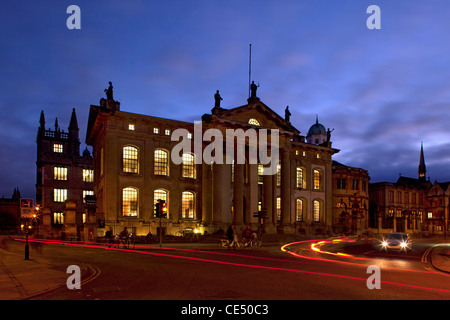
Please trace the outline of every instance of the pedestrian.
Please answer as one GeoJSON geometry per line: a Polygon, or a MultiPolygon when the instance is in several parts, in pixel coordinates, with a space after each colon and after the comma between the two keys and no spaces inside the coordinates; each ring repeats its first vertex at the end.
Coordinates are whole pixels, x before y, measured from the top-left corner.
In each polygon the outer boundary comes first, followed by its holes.
{"type": "Polygon", "coordinates": [[[110,227],[110,231],[109,229],[105,234],[105,237],[107,241],[108,245],[108,246],[112,246],[111,245],[114,241],[114,235],[112,227],[110,227]]]}

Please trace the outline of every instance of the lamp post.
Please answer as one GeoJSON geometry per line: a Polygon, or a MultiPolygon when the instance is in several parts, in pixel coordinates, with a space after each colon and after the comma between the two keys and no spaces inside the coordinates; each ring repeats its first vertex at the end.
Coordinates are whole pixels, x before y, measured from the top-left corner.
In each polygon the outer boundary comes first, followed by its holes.
{"type": "Polygon", "coordinates": [[[28,229],[26,233],[26,238],[25,253],[25,260],[29,260],[29,250],[28,235],[28,229]]]}

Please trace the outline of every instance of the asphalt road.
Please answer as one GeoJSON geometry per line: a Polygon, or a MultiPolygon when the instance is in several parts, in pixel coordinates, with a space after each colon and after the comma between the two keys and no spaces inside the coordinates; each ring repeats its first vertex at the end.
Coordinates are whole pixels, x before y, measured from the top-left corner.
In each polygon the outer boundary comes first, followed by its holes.
{"type": "MultiPolygon", "coordinates": [[[[428,270],[416,259],[409,257],[399,257],[368,260],[356,260],[326,255],[311,251],[309,243],[300,243],[289,246],[290,254],[275,247],[268,249],[248,249],[235,251],[226,249],[204,250],[184,250],[152,249],[125,251],[93,247],[52,244],[33,245],[31,254],[36,254],[64,273],[69,265],[78,265],[84,273],[80,290],[70,290],[66,287],[35,297],[35,300],[175,300],[193,301],[216,300],[254,301],[277,300],[412,300],[422,299],[450,300],[450,275],[428,270]],[[371,274],[367,270],[368,265],[376,265],[380,267],[381,289],[368,289],[367,280],[371,274]]],[[[13,243],[10,248],[19,251],[23,251],[23,243],[13,243]]]]}

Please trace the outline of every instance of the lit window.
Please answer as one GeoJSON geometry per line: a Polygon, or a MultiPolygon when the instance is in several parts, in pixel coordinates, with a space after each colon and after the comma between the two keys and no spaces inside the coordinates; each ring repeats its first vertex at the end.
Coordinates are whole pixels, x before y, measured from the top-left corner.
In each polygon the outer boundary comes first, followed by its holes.
{"type": "Polygon", "coordinates": [[[194,193],[186,191],[182,193],[182,218],[194,219],[195,215],[195,197],[194,193]]]}
{"type": "Polygon", "coordinates": [[[53,152],[58,153],[63,153],[63,146],[64,145],[55,143],[53,146],[53,152]]]}
{"type": "Polygon", "coordinates": [[[61,225],[64,224],[64,214],[60,212],[57,212],[53,213],[53,224],[57,225],[61,225]]]}
{"type": "Polygon", "coordinates": [[[278,197],[276,199],[276,207],[277,221],[281,221],[281,199],[282,198],[278,197]]]}
{"type": "Polygon", "coordinates": [[[427,217],[428,215],[428,219],[431,219],[433,217],[433,213],[432,212],[428,212],[427,217]]]}
{"type": "Polygon", "coordinates": [[[157,149],[159,150],[155,150],[154,155],[154,174],[157,175],[164,175],[168,176],[169,175],[169,171],[168,152],[161,150],[157,149]]]}
{"type": "MultiPolygon", "coordinates": [[[[154,208],[159,199],[160,200],[164,200],[167,205],[167,216],[165,217],[169,217],[168,212],[168,205],[169,207],[168,198],[168,193],[166,190],[162,189],[158,189],[154,191],[154,208]]],[[[155,216],[155,213],[154,214],[155,216]]]]}
{"type": "Polygon", "coordinates": [[[54,189],[54,202],[65,202],[67,199],[67,189],[54,189]]]}
{"type": "Polygon", "coordinates": [[[297,183],[297,188],[301,188],[302,189],[306,188],[306,184],[304,171],[303,168],[297,167],[297,177],[296,175],[297,183]]]}
{"type": "Polygon", "coordinates": [[[136,217],[138,214],[138,190],[134,188],[128,187],[129,188],[124,188],[122,192],[122,215],[125,216],[132,216],[136,217]]]}
{"type": "Polygon", "coordinates": [[[171,130],[169,129],[165,129],[165,135],[168,136],[171,134],[171,130]]]}
{"type": "Polygon", "coordinates": [[[88,196],[92,196],[94,195],[94,191],[90,190],[83,190],[83,200],[84,204],[86,202],[85,197],[88,196]]]}
{"type": "Polygon", "coordinates": [[[68,170],[67,168],[59,167],[54,167],[54,180],[67,180],[67,174],[68,170]]]}
{"type": "Polygon", "coordinates": [[[260,122],[257,120],[253,118],[251,118],[250,120],[249,118],[248,124],[254,125],[257,126],[261,126],[260,122]]]}
{"type": "Polygon", "coordinates": [[[314,170],[314,190],[320,190],[321,188],[321,173],[318,169],[314,170]]]}
{"type": "Polygon", "coordinates": [[[296,202],[296,221],[301,222],[303,221],[304,205],[304,201],[301,199],[297,199],[296,202]]]}
{"type": "Polygon", "coordinates": [[[83,169],[83,182],[93,182],[94,180],[94,171],[90,169],[83,169]]]}
{"type": "Polygon", "coordinates": [[[192,133],[188,132],[187,137],[188,139],[192,139],[192,133]]]}
{"type": "Polygon", "coordinates": [[[128,129],[131,131],[134,131],[135,129],[135,124],[131,123],[128,125],[128,129]]]}
{"type": "Polygon", "coordinates": [[[277,166],[276,180],[276,184],[277,186],[281,186],[281,166],[279,163],[277,166]]]}
{"type": "Polygon", "coordinates": [[[263,184],[263,172],[264,168],[262,164],[258,164],[258,184],[263,184]]]}
{"type": "Polygon", "coordinates": [[[182,172],[182,176],[185,178],[191,178],[195,179],[196,177],[196,172],[194,155],[192,154],[183,154],[182,172]]]}
{"type": "Polygon", "coordinates": [[[153,128],[153,133],[155,134],[159,134],[159,128],[153,128]]]}
{"type": "Polygon", "coordinates": [[[321,207],[320,202],[319,200],[314,200],[314,204],[313,221],[315,222],[319,222],[320,220],[321,207]]]}
{"type": "Polygon", "coordinates": [[[123,172],[130,173],[138,173],[138,149],[134,147],[130,146],[127,146],[123,148],[123,172]]]}
{"type": "Polygon", "coordinates": [[[316,155],[317,160],[318,159],[320,159],[320,154],[318,152],[316,155]]]}

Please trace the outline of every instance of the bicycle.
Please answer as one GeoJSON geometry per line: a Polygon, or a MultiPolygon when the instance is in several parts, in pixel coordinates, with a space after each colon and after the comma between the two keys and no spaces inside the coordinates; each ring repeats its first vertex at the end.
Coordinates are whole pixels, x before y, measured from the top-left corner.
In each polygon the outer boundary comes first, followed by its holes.
{"type": "Polygon", "coordinates": [[[227,248],[231,249],[231,248],[235,249],[241,247],[242,245],[242,243],[236,239],[235,239],[232,241],[231,241],[228,239],[220,239],[220,240],[218,244],[219,248],[227,248]]]}
{"type": "Polygon", "coordinates": [[[134,249],[135,247],[135,241],[133,236],[131,235],[127,236],[129,237],[122,237],[120,240],[119,249],[121,244],[122,246],[122,248],[125,249],[134,249]]]}

